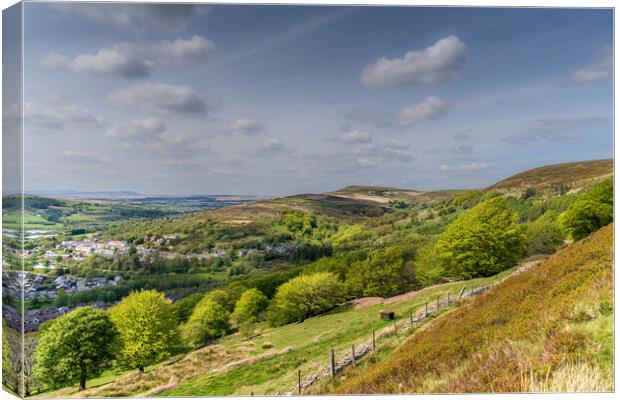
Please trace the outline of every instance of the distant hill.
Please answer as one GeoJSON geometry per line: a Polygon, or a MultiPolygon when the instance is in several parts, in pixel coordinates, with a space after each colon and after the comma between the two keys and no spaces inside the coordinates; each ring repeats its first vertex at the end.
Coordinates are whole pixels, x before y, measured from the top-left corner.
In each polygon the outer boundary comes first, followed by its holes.
{"type": "Polygon", "coordinates": [[[598,160],[575,162],[551,165],[531,169],[517,174],[500,181],[489,187],[488,189],[522,189],[531,188],[537,190],[549,188],[558,188],[562,186],[568,186],[572,189],[581,189],[586,188],[598,181],[602,179],[613,175],[613,159],[606,159],[604,160],[598,160]]]}
{"type": "Polygon", "coordinates": [[[560,392],[613,390],[613,224],[609,224],[582,241],[569,245],[544,261],[517,275],[512,276],[496,286],[488,293],[437,319],[386,358],[341,384],[336,383],[335,392],[341,394],[492,392],[520,392],[543,391],[560,392]]]}

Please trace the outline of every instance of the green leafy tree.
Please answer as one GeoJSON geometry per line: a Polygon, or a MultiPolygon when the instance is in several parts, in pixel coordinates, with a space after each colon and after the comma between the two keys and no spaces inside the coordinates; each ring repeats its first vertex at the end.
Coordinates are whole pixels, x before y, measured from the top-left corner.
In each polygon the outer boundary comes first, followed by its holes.
{"type": "Polygon", "coordinates": [[[268,305],[268,298],[259,290],[255,288],[245,291],[237,302],[233,313],[232,318],[239,323],[253,323],[258,321],[261,315],[266,309],[268,305]]]}
{"type": "Polygon", "coordinates": [[[54,300],[54,304],[56,307],[60,307],[65,306],[68,304],[68,296],[63,288],[60,288],[58,292],[56,297],[54,300]]]}
{"type": "Polygon", "coordinates": [[[522,257],[525,251],[525,239],[522,228],[518,223],[518,216],[510,211],[506,202],[501,196],[495,196],[487,199],[456,219],[440,236],[435,246],[437,256],[447,275],[458,276],[469,278],[477,276],[489,276],[512,266],[522,257]]]}
{"type": "Polygon", "coordinates": [[[391,296],[402,292],[412,288],[415,283],[415,279],[413,265],[413,259],[414,255],[412,250],[396,247],[389,248],[372,252],[367,259],[358,263],[354,264],[347,275],[347,284],[350,294],[356,297],[381,296],[391,296]]]}
{"type": "Polygon", "coordinates": [[[609,179],[599,183],[579,197],[560,217],[560,223],[569,235],[575,240],[579,240],[587,236],[591,233],[610,223],[613,219],[613,181],[609,179]]]}
{"type": "Polygon", "coordinates": [[[557,212],[552,211],[548,211],[535,221],[527,226],[525,233],[527,240],[527,255],[542,254],[551,254],[563,243],[564,235],[562,228],[557,219],[558,215],[557,212]]]}
{"type": "Polygon", "coordinates": [[[131,293],[110,310],[110,316],[119,332],[122,346],[119,356],[120,362],[130,368],[136,368],[143,372],[145,367],[169,357],[178,344],[178,333],[176,329],[178,321],[172,302],[161,293],[154,290],[141,290],[131,293]]]}
{"type": "Polygon", "coordinates": [[[189,345],[195,347],[208,343],[210,341],[223,335],[229,328],[230,313],[223,305],[210,298],[205,296],[195,307],[190,318],[183,328],[182,332],[184,341],[189,345]]]}
{"type": "Polygon", "coordinates": [[[282,325],[288,323],[302,321],[308,318],[329,310],[338,305],[344,297],[344,287],[335,274],[324,272],[308,275],[303,275],[292,279],[279,287],[274,298],[274,302],[268,311],[268,320],[271,325],[282,325]]]}
{"type": "Polygon", "coordinates": [[[40,331],[40,335],[35,354],[36,363],[34,369],[35,377],[41,382],[55,388],[73,384],[79,381],[79,390],[85,390],[87,379],[99,376],[109,366],[115,355],[117,332],[107,313],[92,307],[82,307],[42,325],[40,331]]]}

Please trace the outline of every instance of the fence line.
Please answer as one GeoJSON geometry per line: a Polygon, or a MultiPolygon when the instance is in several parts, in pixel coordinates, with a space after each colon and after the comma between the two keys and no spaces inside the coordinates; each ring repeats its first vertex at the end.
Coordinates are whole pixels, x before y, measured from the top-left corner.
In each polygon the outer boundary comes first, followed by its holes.
{"type": "MultiPolygon", "coordinates": [[[[446,299],[442,301],[438,295],[435,302],[435,307],[429,307],[428,302],[425,302],[424,309],[420,308],[417,312],[410,312],[409,317],[410,325],[404,324],[404,328],[398,328],[397,319],[394,320],[393,329],[391,329],[387,326],[378,332],[373,329],[370,343],[354,344],[351,345],[351,352],[336,361],[335,355],[335,351],[332,347],[329,352],[329,365],[328,369],[319,371],[318,373],[310,375],[302,380],[301,370],[298,369],[296,390],[288,393],[277,393],[277,395],[293,395],[296,391],[299,395],[304,390],[319,381],[329,377],[334,379],[338,373],[351,365],[355,366],[357,361],[372,351],[376,349],[376,341],[387,336],[400,334],[402,332],[409,332],[415,324],[429,318],[445,307],[449,306],[451,303],[450,291],[446,299]]],[[[493,282],[489,285],[474,287],[472,286],[470,291],[466,294],[466,284],[462,287],[459,293],[456,297],[457,300],[473,297],[487,291],[494,286],[493,282]]]]}

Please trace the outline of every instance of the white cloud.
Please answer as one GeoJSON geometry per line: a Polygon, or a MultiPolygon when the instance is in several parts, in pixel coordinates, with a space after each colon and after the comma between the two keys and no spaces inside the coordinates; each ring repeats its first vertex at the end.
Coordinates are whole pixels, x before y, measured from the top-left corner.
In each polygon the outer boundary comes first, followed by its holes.
{"type": "Polygon", "coordinates": [[[111,138],[116,139],[126,144],[136,144],[153,142],[161,138],[161,135],[166,131],[166,127],[160,119],[154,118],[146,118],[144,119],[138,119],[130,122],[117,125],[107,130],[106,135],[111,138]]]}
{"type": "Polygon", "coordinates": [[[31,103],[24,103],[23,113],[25,122],[51,129],[60,130],[64,128],[67,124],[73,124],[87,126],[99,126],[103,124],[103,118],[95,114],[89,110],[75,105],[71,105],[59,107],[46,107],[31,103]]]}
{"type": "Polygon", "coordinates": [[[495,167],[495,163],[479,162],[475,162],[467,164],[455,165],[440,164],[440,170],[444,172],[453,171],[464,171],[468,172],[486,170],[495,167]]]}
{"type": "Polygon", "coordinates": [[[573,80],[578,83],[585,83],[609,79],[612,75],[613,65],[613,56],[611,48],[600,50],[598,57],[593,63],[578,70],[573,75],[573,80]]]}
{"type": "Polygon", "coordinates": [[[97,157],[88,152],[76,151],[71,150],[67,150],[62,153],[63,160],[64,159],[71,162],[83,164],[98,164],[109,163],[109,160],[102,158],[97,157]]]}
{"type": "Polygon", "coordinates": [[[142,83],[131,85],[108,96],[108,101],[126,106],[137,106],[144,109],[163,112],[196,113],[204,113],[207,109],[205,102],[188,86],[182,85],[173,85],[157,83],[142,83]]]}
{"type": "Polygon", "coordinates": [[[357,130],[352,130],[347,132],[343,135],[341,140],[345,143],[368,143],[372,141],[371,135],[366,132],[361,131],[357,130]]]}
{"type": "Polygon", "coordinates": [[[74,2],[54,4],[51,5],[55,10],[65,14],[74,14],[88,19],[98,24],[112,26],[122,30],[133,32],[143,32],[147,29],[174,32],[186,29],[189,23],[199,16],[206,15],[208,9],[203,5],[177,4],[140,4],[106,3],[84,3],[74,2]]]}
{"type": "Polygon", "coordinates": [[[436,96],[429,96],[421,102],[411,107],[401,110],[398,120],[399,125],[403,127],[409,126],[417,122],[437,117],[447,111],[449,104],[443,100],[436,96]]]}
{"type": "Polygon", "coordinates": [[[129,78],[144,77],[149,76],[152,69],[157,66],[166,65],[182,65],[203,60],[215,46],[211,41],[203,37],[194,35],[189,39],[177,39],[173,41],[163,41],[156,43],[119,43],[100,49],[96,54],[87,53],[79,54],[72,60],[63,55],[52,53],[44,57],[41,62],[43,66],[50,68],[67,68],[77,72],[105,75],[115,75],[129,78]]]}
{"type": "Polygon", "coordinates": [[[264,126],[256,120],[248,118],[244,118],[233,121],[226,130],[227,132],[232,133],[246,135],[254,135],[259,134],[264,132],[264,126]]]}
{"type": "Polygon", "coordinates": [[[392,139],[379,143],[363,145],[355,149],[354,153],[357,157],[357,161],[361,164],[367,166],[384,164],[394,162],[408,162],[413,160],[411,146],[403,142],[392,139]]]}
{"type": "Polygon", "coordinates": [[[421,51],[409,51],[401,58],[390,59],[382,57],[372,64],[366,66],[363,70],[361,79],[362,85],[379,87],[396,86],[415,83],[428,85],[447,82],[458,78],[460,70],[465,60],[465,45],[457,36],[448,36],[438,41],[433,45],[421,51]]]}
{"type": "Polygon", "coordinates": [[[465,131],[459,131],[454,134],[453,137],[455,141],[464,141],[468,139],[469,139],[469,134],[465,131]]]}
{"type": "Polygon", "coordinates": [[[266,140],[254,149],[254,155],[260,157],[270,157],[288,153],[291,151],[283,142],[276,138],[271,137],[266,139],[266,140]]]}

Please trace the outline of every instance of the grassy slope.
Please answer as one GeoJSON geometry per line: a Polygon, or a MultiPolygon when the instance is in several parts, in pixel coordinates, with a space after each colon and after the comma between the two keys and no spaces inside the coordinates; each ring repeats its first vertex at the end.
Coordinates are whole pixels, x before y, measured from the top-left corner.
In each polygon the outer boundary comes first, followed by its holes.
{"type": "Polygon", "coordinates": [[[509,278],[488,293],[428,325],[426,329],[413,337],[392,355],[351,379],[330,389],[339,394],[385,393],[561,391],[581,390],[604,391],[613,389],[613,225],[609,225],[580,242],[568,246],[529,271],[509,278]]]}
{"type": "Polygon", "coordinates": [[[86,384],[90,389],[77,393],[75,386],[54,392],[43,393],[47,397],[64,397],[77,396],[84,397],[131,396],[143,394],[155,388],[163,389],[173,381],[173,385],[157,394],[168,396],[251,394],[273,394],[291,389],[295,382],[297,369],[301,369],[303,377],[327,367],[329,350],[334,347],[337,360],[350,351],[351,344],[369,343],[372,330],[390,329],[391,322],[378,319],[379,310],[386,308],[395,311],[400,325],[405,324],[410,312],[422,308],[427,301],[432,302],[439,295],[444,299],[449,291],[454,296],[463,286],[470,287],[484,285],[496,277],[440,285],[424,289],[411,298],[388,305],[377,305],[354,309],[344,306],[330,313],[309,319],[299,324],[291,324],[276,328],[269,328],[264,324],[259,327],[257,336],[247,339],[237,334],[225,337],[216,344],[186,354],[150,368],[141,376],[138,372],[106,373],[103,377],[91,380],[86,384]],[[289,352],[279,354],[225,371],[213,372],[229,363],[272,352],[280,352],[291,347],[289,352]]]}
{"type": "Polygon", "coordinates": [[[576,162],[545,166],[525,171],[502,180],[489,187],[489,189],[508,189],[525,188],[530,187],[537,190],[565,185],[572,185],[578,188],[588,187],[599,180],[613,175],[613,159],[607,159],[605,160],[599,160],[576,162]]]}

